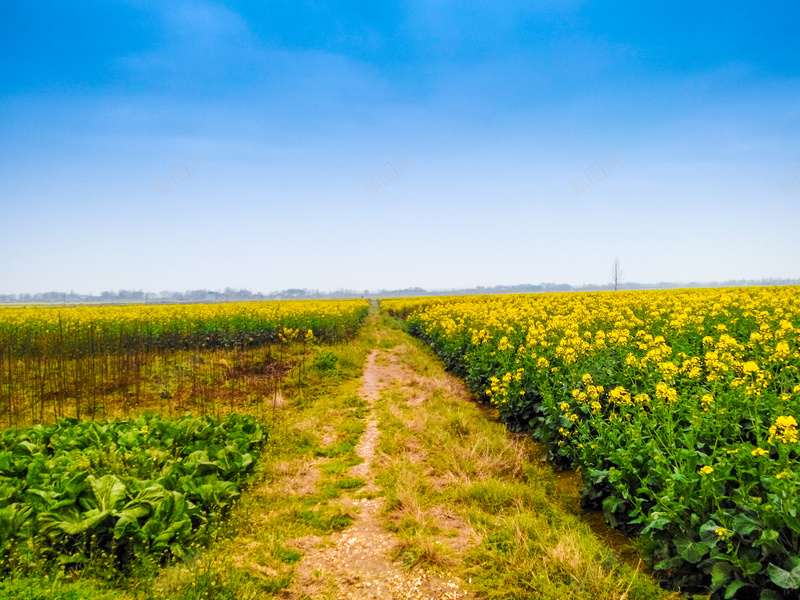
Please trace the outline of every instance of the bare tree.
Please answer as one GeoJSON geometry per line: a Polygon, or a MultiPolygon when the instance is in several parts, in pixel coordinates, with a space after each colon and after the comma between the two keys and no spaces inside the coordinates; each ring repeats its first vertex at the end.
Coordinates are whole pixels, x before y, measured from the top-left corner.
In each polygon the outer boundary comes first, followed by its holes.
{"type": "Polygon", "coordinates": [[[612,283],[616,292],[623,279],[623,272],[620,265],[620,260],[617,258],[615,258],[612,265],[612,269],[611,273],[612,279],[612,283]]]}

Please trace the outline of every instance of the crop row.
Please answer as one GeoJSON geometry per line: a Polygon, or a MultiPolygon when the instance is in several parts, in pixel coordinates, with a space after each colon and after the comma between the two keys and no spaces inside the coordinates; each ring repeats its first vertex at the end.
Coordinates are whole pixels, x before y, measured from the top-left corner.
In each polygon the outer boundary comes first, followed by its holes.
{"type": "Polygon", "coordinates": [[[282,333],[301,330],[304,337],[310,330],[314,338],[322,342],[340,342],[352,336],[366,315],[369,304],[364,300],[320,301],[282,301],[211,304],[139,306],[13,307],[0,308],[0,352],[17,357],[36,357],[59,356],[66,358],[78,358],[89,354],[139,351],[251,347],[280,342],[282,333]]]}
{"type": "Polygon", "coordinates": [[[308,344],[341,342],[353,336],[367,314],[368,304],[365,300],[264,302],[199,305],[103,307],[40,307],[0,308],[0,422],[9,426],[51,421],[66,416],[84,417],[124,412],[156,398],[171,401],[177,390],[189,388],[188,397],[204,411],[214,391],[229,382],[230,398],[250,392],[238,389],[233,369],[242,376],[241,364],[232,364],[232,356],[254,363],[248,367],[257,377],[250,377],[253,402],[262,402],[285,372],[272,353],[273,346],[280,352],[301,348],[303,355],[308,344]]]}
{"type": "Polygon", "coordinates": [[[462,376],[482,399],[493,403],[510,430],[529,430],[548,446],[551,460],[581,468],[586,501],[602,509],[610,523],[642,538],[645,555],[668,584],[692,592],[711,592],[713,598],[796,598],[800,587],[800,484],[798,429],[800,413],[800,288],[785,287],[419,299],[383,301],[382,306],[407,320],[410,331],[430,344],[451,370],[462,376]]]}
{"type": "Polygon", "coordinates": [[[199,418],[187,416],[175,421],[147,414],[131,421],[85,422],[70,419],[26,429],[8,429],[0,437],[0,571],[38,569],[47,564],[73,569],[101,560],[114,570],[126,571],[138,557],[148,556],[158,564],[173,557],[182,558],[192,544],[204,542],[239,495],[240,485],[251,470],[266,435],[253,417],[232,415],[223,420],[207,416],[199,418]]]}

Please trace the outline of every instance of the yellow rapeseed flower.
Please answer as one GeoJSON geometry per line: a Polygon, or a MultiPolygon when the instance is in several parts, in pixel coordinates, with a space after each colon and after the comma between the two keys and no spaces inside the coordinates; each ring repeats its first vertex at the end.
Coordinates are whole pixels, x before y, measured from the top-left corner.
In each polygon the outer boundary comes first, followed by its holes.
{"type": "Polygon", "coordinates": [[[770,435],[768,439],[768,443],[772,443],[774,439],[786,444],[793,444],[798,442],[798,425],[796,419],[792,416],[779,416],[776,420],[775,424],[770,427],[769,431],[770,435]]]}

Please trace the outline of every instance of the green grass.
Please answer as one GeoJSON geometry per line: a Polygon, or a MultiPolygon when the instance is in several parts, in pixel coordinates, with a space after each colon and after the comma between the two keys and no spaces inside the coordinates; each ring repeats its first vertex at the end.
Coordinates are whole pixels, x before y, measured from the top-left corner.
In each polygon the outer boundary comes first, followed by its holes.
{"type": "Polygon", "coordinates": [[[73,582],[67,582],[60,578],[54,578],[49,576],[42,577],[21,577],[0,582],[0,600],[116,600],[126,598],[123,593],[112,590],[105,590],[98,587],[93,583],[81,581],[73,582]]]}

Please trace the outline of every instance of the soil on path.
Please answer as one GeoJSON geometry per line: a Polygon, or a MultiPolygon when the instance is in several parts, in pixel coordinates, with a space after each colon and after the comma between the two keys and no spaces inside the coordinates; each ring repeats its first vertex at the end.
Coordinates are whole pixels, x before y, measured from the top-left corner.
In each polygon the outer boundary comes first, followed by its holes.
{"type": "MultiPolygon", "coordinates": [[[[345,530],[334,534],[325,540],[316,539],[315,544],[306,550],[293,585],[286,595],[291,599],[310,598],[365,599],[415,599],[473,599],[473,595],[463,589],[461,581],[454,576],[436,575],[421,569],[409,570],[394,559],[398,546],[398,539],[385,528],[381,514],[385,500],[381,497],[356,499],[344,498],[339,502],[355,517],[352,525],[345,530]]],[[[366,428],[355,450],[364,462],[351,468],[350,476],[363,478],[367,484],[360,492],[379,492],[380,488],[376,486],[372,467],[380,433],[372,408],[382,389],[403,376],[401,368],[393,360],[380,360],[387,354],[373,349],[365,365],[360,394],[370,407],[366,428]]]]}

